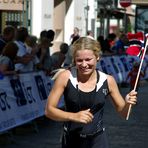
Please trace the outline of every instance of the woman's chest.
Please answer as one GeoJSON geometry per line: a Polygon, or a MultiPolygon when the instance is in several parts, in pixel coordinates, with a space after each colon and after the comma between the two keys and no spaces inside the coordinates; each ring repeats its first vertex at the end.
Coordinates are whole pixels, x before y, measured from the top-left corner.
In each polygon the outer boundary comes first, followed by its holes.
{"type": "Polygon", "coordinates": [[[66,105],[68,108],[73,109],[71,108],[75,109],[77,108],[79,110],[91,108],[93,106],[99,104],[103,104],[105,103],[105,99],[107,94],[106,92],[108,91],[107,87],[104,85],[98,90],[97,91],[95,86],[94,88],[95,89],[90,92],[84,92],[81,90],[77,88],[72,87],[74,86],[69,86],[66,90],[64,94],[64,97],[66,105]]]}

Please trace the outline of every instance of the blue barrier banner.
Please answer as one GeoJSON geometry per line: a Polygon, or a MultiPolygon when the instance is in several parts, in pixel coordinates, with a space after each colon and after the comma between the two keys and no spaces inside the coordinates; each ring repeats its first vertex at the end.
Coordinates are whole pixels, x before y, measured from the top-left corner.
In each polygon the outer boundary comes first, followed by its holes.
{"type": "MultiPolygon", "coordinates": [[[[120,83],[125,82],[127,75],[131,70],[133,66],[133,63],[137,61],[137,62],[141,62],[140,61],[139,57],[135,56],[126,55],[122,55],[120,56],[106,56],[101,58],[97,65],[97,68],[102,71],[113,76],[114,76],[115,79],[117,83],[120,83]]],[[[144,70],[148,63],[148,55],[146,55],[142,66],[142,70],[144,70]]],[[[148,69],[147,67],[146,73],[143,79],[147,79],[148,77],[148,69]]]]}
{"type": "MultiPolygon", "coordinates": [[[[28,122],[36,118],[44,115],[45,105],[49,94],[53,84],[54,83],[49,76],[46,76],[43,71],[38,71],[40,72],[36,72],[20,74],[19,77],[13,76],[5,76],[1,79],[0,80],[0,132],[4,131],[23,124],[28,122]]],[[[132,68],[134,62],[140,60],[139,58],[135,56],[130,56],[122,55],[120,56],[106,56],[101,58],[97,65],[97,69],[111,75],[116,79],[117,83],[121,83],[125,81],[128,73],[132,68]]],[[[144,61],[142,68],[143,71],[148,64],[148,55],[146,55],[144,61]]],[[[63,95],[58,105],[58,107],[63,107],[64,102],[63,99],[63,95]]],[[[148,77],[148,69],[147,67],[146,73],[143,79],[147,79],[148,77]]]]}
{"type": "Polygon", "coordinates": [[[37,72],[21,74],[17,77],[13,76],[9,77],[4,77],[3,80],[0,80],[0,128],[0,132],[2,132],[9,129],[25,123],[32,120],[36,118],[44,115],[45,106],[47,98],[53,83],[50,77],[45,76],[44,72],[40,71],[42,72],[37,72]]]}

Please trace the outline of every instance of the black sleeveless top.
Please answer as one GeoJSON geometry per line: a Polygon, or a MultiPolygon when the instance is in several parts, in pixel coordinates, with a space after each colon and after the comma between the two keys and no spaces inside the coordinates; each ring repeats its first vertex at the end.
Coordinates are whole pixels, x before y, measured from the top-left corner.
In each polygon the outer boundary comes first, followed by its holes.
{"type": "Polygon", "coordinates": [[[90,134],[94,133],[99,130],[102,130],[103,126],[103,121],[102,119],[104,110],[105,100],[108,93],[109,92],[107,82],[107,76],[106,74],[99,71],[97,71],[97,81],[96,86],[94,90],[90,92],[84,92],[78,89],[77,72],[76,68],[74,66],[71,70],[71,74],[64,92],[64,96],[66,111],[73,112],[77,112],[81,110],[90,109],[94,117],[92,122],[88,124],[77,123],[73,122],[67,122],[67,129],[70,131],[77,131],[80,133],[86,134],[90,134]]]}

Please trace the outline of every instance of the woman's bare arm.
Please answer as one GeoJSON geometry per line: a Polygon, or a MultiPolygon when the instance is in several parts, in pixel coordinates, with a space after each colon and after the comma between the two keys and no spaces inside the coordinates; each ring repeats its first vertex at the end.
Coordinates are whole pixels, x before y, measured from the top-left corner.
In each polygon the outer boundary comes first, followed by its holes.
{"type": "Polygon", "coordinates": [[[126,118],[128,111],[129,105],[132,104],[132,105],[136,104],[137,99],[136,94],[137,96],[137,92],[136,92],[131,91],[128,95],[127,93],[126,99],[123,98],[119,91],[117,84],[115,80],[112,76],[108,76],[108,82],[111,98],[112,96],[113,105],[114,103],[115,108],[120,115],[125,118],[126,118]]]}

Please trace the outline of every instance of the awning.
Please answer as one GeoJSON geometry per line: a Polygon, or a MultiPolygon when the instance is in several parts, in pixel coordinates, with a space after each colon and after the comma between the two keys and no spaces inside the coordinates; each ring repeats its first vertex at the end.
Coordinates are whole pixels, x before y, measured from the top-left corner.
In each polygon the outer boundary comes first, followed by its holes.
{"type": "Polygon", "coordinates": [[[107,18],[109,16],[111,18],[119,19],[123,19],[126,12],[127,17],[128,16],[136,17],[135,16],[135,14],[133,13],[129,13],[127,10],[125,13],[125,9],[118,8],[114,9],[110,9],[104,10],[106,9],[101,8],[99,14],[98,12],[98,17],[102,17],[107,18]]]}
{"type": "Polygon", "coordinates": [[[123,19],[126,12],[127,17],[128,16],[136,17],[135,16],[135,14],[134,13],[130,13],[126,11],[125,13],[125,10],[120,9],[116,9],[111,12],[111,16],[116,18],[119,19],[123,19]]]}

